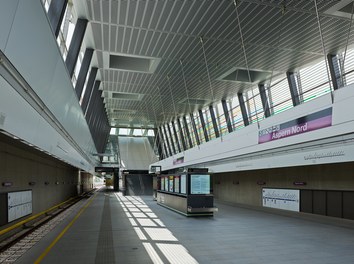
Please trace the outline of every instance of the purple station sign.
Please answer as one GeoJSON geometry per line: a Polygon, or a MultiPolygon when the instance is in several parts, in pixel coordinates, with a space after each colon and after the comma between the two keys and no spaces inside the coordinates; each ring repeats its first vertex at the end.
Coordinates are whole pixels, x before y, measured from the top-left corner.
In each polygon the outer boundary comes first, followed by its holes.
{"type": "Polygon", "coordinates": [[[281,124],[264,129],[259,131],[259,137],[258,142],[259,144],[276,140],[287,137],[312,131],[326,127],[332,126],[332,107],[326,109],[301,117],[281,124]]]}

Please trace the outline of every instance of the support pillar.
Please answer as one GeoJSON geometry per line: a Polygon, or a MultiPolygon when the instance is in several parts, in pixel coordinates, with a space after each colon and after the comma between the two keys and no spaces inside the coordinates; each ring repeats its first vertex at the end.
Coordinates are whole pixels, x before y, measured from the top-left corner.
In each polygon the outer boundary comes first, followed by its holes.
{"type": "Polygon", "coordinates": [[[265,117],[269,117],[270,115],[269,99],[268,98],[266,92],[265,85],[263,84],[258,84],[258,86],[262,103],[263,109],[264,109],[264,113],[265,117]]]}
{"type": "Polygon", "coordinates": [[[244,123],[244,126],[248,126],[249,124],[249,120],[248,115],[245,104],[244,98],[242,93],[239,93],[237,94],[238,98],[240,107],[244,123]]]}
{"type": "Polygon", "coordinates": [[[209,110],[211,117],[212,121],[215,134],[216,138],[220,137],[220,135],[218,127],[216,120],[214,109],[212,105],[209,106],[209,110]]]}
{"type": "Polygon", "coordinates": [[[52,0],[49,7],[48,13],[48,17],[56,39],[58,37],[65,12],[68,0],[52,0]]]}
{"type": "Polygon", "coordinates": [[[225,119],[227,124],[228,132],[231,133],[233,131],[231,122],[229,113],[226,101],[224,100],[221,101],[224,113],[225,119]]]}
{"type": "Polygon", "coordinates": [[[73,75],[79,54],[81,46],[87,26],[88,20],[84,19],[78,19],[76,24],[75,27],[70,45],[68,51],[67,57],[65,62],[71,79],[73,75]]]}
{"type": "Polygon", "coordinates": [[[81,66],[77,81],[75,86],[75,90],[78,98],[79,101],[81,97],[81,96],[84,86],[86,78],[89,68],[94,50],[89,48],[88,47],[85,51],[83,60],[81,66]]]}
{"type": "Polygon", "coordinates": [[[294,72],[287,72],[286,74],[289,86],[291,96],[293,104],[293,106],[296,106],[300,104],[300,101],[298,89],[296,81],[296,77],[294,72]]]}
{"type": "Polygon", "coordinates": [[[185,129],[186,134],[188,139],[188,142],[191,149],[193,146],[193,145],[190,133],[187,122],[186,117],[187,116],[183,116],[183,121],[185,129]]]}
{"type": "Polygon", "coordinates": [[[337,55],[332,54],[328,54],[327,57],[327,59],[329,67],[331,79],[334,91],[335,90],[336,90],[343,86],[341,78],[340,68],[339,65],[337,55]]]}
{"type": "Polygon", "coordinates": [[[209,139],[205,123],[202,110],[197,111],[199,112],[199,116],[201,121],[202,128],[204,133],[205,141],[208,142],[209,140],[209,139]]]}

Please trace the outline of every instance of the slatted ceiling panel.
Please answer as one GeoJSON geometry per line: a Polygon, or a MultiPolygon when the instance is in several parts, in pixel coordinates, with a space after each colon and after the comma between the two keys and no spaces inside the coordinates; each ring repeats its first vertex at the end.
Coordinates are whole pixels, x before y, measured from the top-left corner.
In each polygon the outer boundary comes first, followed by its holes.
{"type": "MultiPolygon", "coordinates": [[[[204,35],[204,44],[215,100],[236,94],[239,89],[247,89],[251,85],[214,81],[232,67],[246,67],[240,43],[239,29],[233,1],[105,1],[86,1],[93,32],[96,52],[99,58],[99,67],[102,68],[103,63],[101,50],[138,55],[163,58],[154,74],[145,74],[113,70],[103,71],[103,89],[121,92],[132,92],[144,94],[154,94],[157,86],[164,88],[168,87],[166,76],[171,75],[171,86],[174,98],[182,98],[186,96],[179,59],[183,59],[183,69],[185,74],[190,97],[210,97],[210,91],[202,49],[199,36],[204,35]]],[[[249,67],[284,72],[291,67],[295,68],[323,56],[313,1],[303,0],[286,0],[286,15],[281,16],[280,5],[282,0],[273,1],[243,0],[238,8],[243,36],[244,36],[249,67]],[[280,30],[282,32],[279,47],[276,47],[280,30]]],[[[321,15],[321,20],[326,49],[334,49],[338,44],[345,45],[345,32],[341,29],[347,26],[347,20],[340,20],[334,17],[321,15]]],[[[158,112],[171,105],[171,99],[166,99],[162,106],[155,97],[144,101],[155,105],[158,112]]],[[[319,1],[318,7],[321,13],[337,1],[319,1]]],[[[138,102],[125,102],[117,100],[116,105],[132,105],[139,108],[138,102]]],[[[177,108],[186,111],[186,105],[182,105],[177,108]]],[[[147,111],[147,119],[154,115],[147,111]]]]}

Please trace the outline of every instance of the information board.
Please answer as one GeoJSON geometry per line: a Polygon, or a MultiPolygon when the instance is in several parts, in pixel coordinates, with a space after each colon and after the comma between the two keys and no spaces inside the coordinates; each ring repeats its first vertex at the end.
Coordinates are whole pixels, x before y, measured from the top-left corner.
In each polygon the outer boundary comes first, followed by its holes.
{"type": "Polygon", "coordinates": [[[181,192],[180,191],[180,176],[175,176],[174,179],[174,191],[177,193],[181,192]]]}
{"type": "Polygon", "coordinates": [[[299,212],[300,208],[300,192],[299,190],[289,189],[275,189],[263,188],[262,193],[263,206],[268,207],[286,210],[294,211],[299,212]]]}
{"type": "Polygon", "coordinates": [[[165,179],[164,184],[165,182],[165,188],[164,189],[165,191],[169,191],[168,184],[169,186],[169,181],[168,177],[164,177],[165,179]]]}
{"type": "Polygon", "coordinates": [[[186,183],[187,183],[186,179],[186,175],[181,175],[180,178],[180,191],[182,194],[186,194],[186,188],[187,190],[186,183]]]}
{"type": "Polygon", "coordinates": [[[8,218],[8,222],[10,222],[32,213],[32,190],[27,190],[29,191],[11,192],[7,194],[8,218]]]}
{"type": "Polygon", "coordinates": [[[174,192],[174,176],[169,176],[169,192],[174,192]]]}
{"type": "Polygon", "coordinates": [[[192,175],[194,174],[190,175],[191,179],[191,194],[210,194],[210,175],[192,175]]]}
{"type": "Polygon", "coordinates": [[[164,177],[161,177],[160,180],[161,181],[160,184],[160,190],[162,190],[163,192],[164,188],[164,177]]]}

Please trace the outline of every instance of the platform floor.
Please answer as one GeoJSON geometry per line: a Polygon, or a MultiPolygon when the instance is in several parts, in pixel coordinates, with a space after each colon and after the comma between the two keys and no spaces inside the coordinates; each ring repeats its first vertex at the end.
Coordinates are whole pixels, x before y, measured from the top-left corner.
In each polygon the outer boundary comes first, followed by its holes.
{"type": "Polygon", "coordinates": [[[256,263],[279,263],[343,264],[354,263],[354,229],[349,227],[343,227],[339,225],[322,223],[317,221],[285,216],[221,204],[217,204],[219,210],[214,217],[204,217],[196,218],[183,216],[158,205],[149,197],[125,197],[111,191],[103,189],[90,199],[83,202],[73,210],[71,214],[19,259],[15,263],[63,263],[67,264],[90,263],[122,263],[126,264],[153,263],[237,263],[241,264],[256,263]]]}

